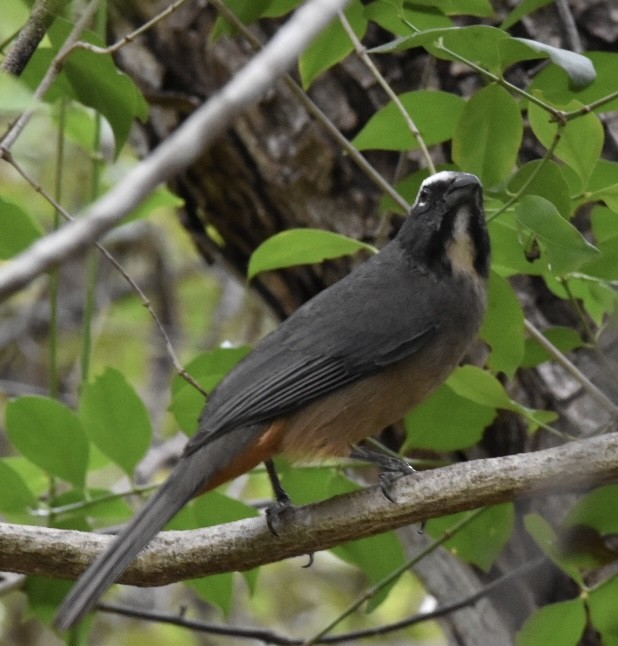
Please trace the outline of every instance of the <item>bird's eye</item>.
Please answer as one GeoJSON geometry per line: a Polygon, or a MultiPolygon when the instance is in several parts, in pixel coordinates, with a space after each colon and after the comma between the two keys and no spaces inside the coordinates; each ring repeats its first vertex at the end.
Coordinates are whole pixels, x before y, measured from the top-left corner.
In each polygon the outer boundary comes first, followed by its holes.
{"type": "Polygon", "coordinates": [[[423,202],[427,201],[430,195],[430,191],[428,187],[422,187],[419,194],[419,202],[423,202]]]}

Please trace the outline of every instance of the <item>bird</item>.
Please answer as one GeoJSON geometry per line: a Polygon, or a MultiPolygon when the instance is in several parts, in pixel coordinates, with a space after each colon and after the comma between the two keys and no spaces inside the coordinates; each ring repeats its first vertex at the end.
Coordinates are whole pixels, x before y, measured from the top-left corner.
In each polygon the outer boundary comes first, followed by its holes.
{"type": "MultiPolygon", "coordinates": [[[[289,503],[270,462],[278,454],[292,461],[349,455],[371,459],[371,453],[357,447],[358,443],[398,421],[439,387],[462,359],[479,332],[485,314],[490,257],[490,243],[484,215],[482,182],[473,174],[456,171],[441,171],[423,180],[415,202],[395,237],[379,252],[357,266],[351,273],[310,299],[257,344],[253,350],[227,374],[210,395],[201,414],[197,433],[188,441],[172,473],[101,555],[86,569],[63,602],[53,623],[61,631],[77,625],[146,545],[189,500],[228,481],[266,461],[279,505],[289,503]]],[[[405,462],[401,472],[412,471],[405,462]]],[[[393,463],[375,458],[382,465],[393,463]]]]}

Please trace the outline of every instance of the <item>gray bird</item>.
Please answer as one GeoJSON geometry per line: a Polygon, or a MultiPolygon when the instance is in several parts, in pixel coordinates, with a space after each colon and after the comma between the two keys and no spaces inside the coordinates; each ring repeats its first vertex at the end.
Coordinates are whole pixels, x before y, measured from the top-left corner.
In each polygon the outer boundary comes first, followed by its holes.
{"type": "MultiPolygon", "coordinates": [[[[360,441],[394,423],[441,385],[460,361],[479,330],[485,311],[490,248],[483,210],[481,184],[473,174],[443,171],[423,181],[415,203],[396,237],[379,252],[342,279],[307,302],[262,341],[222,381],[210,397],[199,421],[199,431],[188,443],[170,477],[134,517],[105,552],[98,556],[77,582],[58,611],[54,625],[66,630],[80,621],[145,546],[192,497],[209,490],[280,454],[292,460],[346,455],[369,456],[352,448],[360,441]]],[[[285,505],[287,501],[275,478],[274,485],[280,504],[285,505]]]]}

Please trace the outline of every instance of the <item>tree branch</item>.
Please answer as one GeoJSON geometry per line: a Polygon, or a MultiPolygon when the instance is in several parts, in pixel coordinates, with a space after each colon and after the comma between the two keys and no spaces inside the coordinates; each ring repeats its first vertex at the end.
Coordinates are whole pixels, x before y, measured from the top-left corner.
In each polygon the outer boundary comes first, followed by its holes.
{"type": "Polygon", "coordinates": [[[61,14],[67,4],[67,0],[37,0],[26,23],[11,46],[0,68],[16,76],[20,75],[30,60],[47,31],[57,16],[61,14]]]}
{"type": "MultiPolygon", "coordinates": [[[[393,485],[392,493],[398,504],[390,503],[376,486],[296,509],[292,518],[283,522],[279,538],[270,533],[263,518],[253,518],[199,530],[162,532],[136,560],[123,577],[122,582],[135,585],[151,586],[223,572],[248,570],[264,564],[329,548],[344,542],[377,534],[434,517],[497,503],[558,492],[570,492],[613,481],[618,481],[618,432],[537,452],[461,463],[400,479],[393,485]]],[[[6,524],[0,524],[0,569],[22,573],[67,578],[76,578],[94,557],[108,546],[113,537],[76,531],[6,524]]]]}
{"type": "MultiPolygon", "coordinates": [[[[86,247],[119,223],[124,216],[139,205],[156,186],[176,175],[197,159],[243,109],[259,99],[268,88],[289,69],[322,28],[347,4],[348,0],[311,0],[299,8],[258,55],[234,76],[226,86],[195,112],[166,140],[150,155],[134,168],[107,193],[98,200],[77,220],[37,241],[28,249],[0,269],[0,299],[13,293],[50,268],[86,247]]],[[[1,152],[5,158],[11,153],[3,148],[1,152]]]]}

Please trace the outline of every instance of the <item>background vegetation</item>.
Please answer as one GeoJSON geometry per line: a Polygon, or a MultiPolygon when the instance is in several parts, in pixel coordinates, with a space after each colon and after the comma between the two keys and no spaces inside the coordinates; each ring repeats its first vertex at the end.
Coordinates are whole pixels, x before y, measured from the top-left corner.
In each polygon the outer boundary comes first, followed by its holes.
{"type": "MultiPolygon", "coordinates": [[[[194,428],[204,396],[178,373],[184,369],[207,391],[279,319],[379,247],[395,232],[424,177],[445,167],[475,172],[484,183],[493,254],[489,310],[478,349],[433,397],[380,439],[389,449],[403,452],[422,471],[417,501],[396,509],[383,499],[366,508],[360,495],[340,499],[348,540],[317,557],[308,570],[302,557],[237,574],[222,573],[155,590],[117,590],[110,606],[69,638],[90,643],[130,643],[132,638],[159,643],[316,643],[339,634],[357,643],[618,644],[616,550],[618,496],[615,428],[618,412],[616,311],[618,275],[618,32],[610,1],[564,2],[353,0],[301,55],[290,74],[261,92],[260,75],[260,47],[290,28],[299,0],[230,0],[127,3],[4,0],[2,25],[0,180],[1,403],[5,417],[0,436],[0,567],[11,572],[0,586],[4,611],[0,634],[7,643],[55,643],[50,621],[80,563],[94,549],[80,536],[50,534],[47,528],[97,530],[119,524],[166,473],[194,428]],[[218,100],[229,116],[222,127],[206,114],[200,151],[156,147],[218,100]],[[431,498],[431,477],[440,478],[443,498],[431,498]],[[414,526],[382,533],[428,517],[424,535],[414,526]],[[359,516],[368,508],[377,530],[359,516]],[[132,607],[141,621],[121,618],[132,607]],[[218,93],[236,81],[238,93],[218,93]],[[508,462],[488,459],[519,454],[508,462]]],[[[169,526],[183,531],[252,517],[270,494],[264,472],[260,470],[190,504],[169,526]]],[[[375,479],[371,469],[341,463],[280,468],[290,497],[300,506],[351,492],[375,479]]],[[[256,564],[280,560],[297,543],[299,555],[323,547],[307,531],[306,542],[267,537],[252,548],[256,564]]],[[[312,528],[328,526],[317,505],[312,528]]],[[[226,535],[227,525],[204,536],[226,535]]]]}

